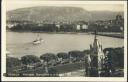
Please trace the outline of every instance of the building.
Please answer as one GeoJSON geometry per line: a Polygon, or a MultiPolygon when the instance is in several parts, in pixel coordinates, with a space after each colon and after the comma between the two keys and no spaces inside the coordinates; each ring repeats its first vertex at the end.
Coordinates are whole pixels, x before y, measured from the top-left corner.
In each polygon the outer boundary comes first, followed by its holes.
{"type": "Polygon", "coordinates": [[[79,31],[87,31],[88,29],[88,25],[86,24],[77,24],[76,26],[76,30],[79,31]]]}
{"type": "Polygon", "coordinates": [[[77,25],[76,29],[79,30],[81,29],[81,26],[79,25],[77,25]]]}
{"type": "Polygon", "coordinates": [[[88,29],[88,25],[84,24],[83,26],[82,24],[82,29],[86,29],[84,30],[88,29]]]}
{"type": "Polygon", "coordinates": [[[123,19],[121,15],[116,15],[116,17],[115,22],[116,20],[115,24],[117,24],[122,25],[123,21],[123,19]]]}
{"type": "Polygon", "coordinates": [[[102,68],[103,68],[104,58],[105,58],[102,48],[102,46],[97,38],[96,33],[95,31],[95,34],[94,41],[92,45],[90,45],[90,54],[88,56],[88,67],[86,69],[86,75],[90,77],[93,76],[91,77],[96,77],[100,76],[102,68]]]}

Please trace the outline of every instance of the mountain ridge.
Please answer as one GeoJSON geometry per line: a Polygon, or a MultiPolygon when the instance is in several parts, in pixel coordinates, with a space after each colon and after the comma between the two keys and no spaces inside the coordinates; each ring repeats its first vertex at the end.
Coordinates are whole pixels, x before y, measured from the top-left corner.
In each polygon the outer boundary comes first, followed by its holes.
{"type": "Polygon", "coordinates": [[[55,6],[57,7],[53,6],[37,6],[35,7],[30,7],[17,9],[9,11],[7,11],[7,20],[17,20],[22,21],[20,20],[37,21],[35,22],[42,21],[57,22],[71,21],[69,22],[82,21],[88,21],[103,20],[107,20],[114,19],[117,14],[121,13],[122,16],[123,14],[123,12],[103,11],[88,11],[82,8],[76,7],[59,7],[55,6]]]}

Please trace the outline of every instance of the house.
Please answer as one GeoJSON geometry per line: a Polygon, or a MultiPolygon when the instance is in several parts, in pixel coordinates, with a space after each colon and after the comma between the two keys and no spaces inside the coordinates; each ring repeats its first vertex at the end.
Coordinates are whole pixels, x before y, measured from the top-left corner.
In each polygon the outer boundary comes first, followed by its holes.
{"type": "Polygon", "coordinates": [[[82,29],[86,30],[87,28],[88,30],[88,25],[84,24],[82,25],[82,29]]]}
{"type": "Polygon", "coordinates": [[[80,22],[75,22],[75,25],[76,31],[84,31],[84,32],[88,30],[88,23],[83,21],[78,21],[80,22]]]}
{"type": "Polygon", "coordinates": [[[81,25],[76,25],[76,30],[80,30],[81,29],[81,25]]]}

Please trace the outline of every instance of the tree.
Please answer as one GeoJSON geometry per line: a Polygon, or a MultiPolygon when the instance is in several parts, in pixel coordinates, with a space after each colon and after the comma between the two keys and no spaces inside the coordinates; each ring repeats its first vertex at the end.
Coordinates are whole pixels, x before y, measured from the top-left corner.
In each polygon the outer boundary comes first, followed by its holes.
{"type": "Polygon", "coordinates": [[[49,61],[54,59],[57,60],[57,56],[56,56],[52,53],[48,53],[41,55],[40,58],[41,59],[47,62],[49,62],[49,61]]]}
{"type": "Polygon", "coordinates": [[[69,55],[67,53],[61,52],[62,53],[58,53],[57,56],[59,58],[65,59],[69,58],[69,55]]]}
{"type": "Polygon", "coordinates": [[[77,51],[71,51],[68,53],[70,57],[70,61],[72,62],[73,60],[73,62],[85,60],[83,59],[85,56],[84,52],[79,51],[75,50],[77,51]]]}
{"type": "Polygon", "coordinates": [[[115,48],[114,51],[115,52],[117,57],[116,58],[115,62],[117,62],[116,65],[116,67],[123,68],[124,68],[124,48],[122,48],[118,47],[120,48],[115,48]]]}
{"type": "Polygon", "coordinates": [[[57,56],[56,56],[52,53],[45,53],[47,54],[43,54],[40,56],[40,60],[41,59],[45,61],[44,65],[45,63],[45,70],[47,74],[49,72],[48,67],[49,63],[52,59],[52,63],[50,63],[50,64],[54,65],[53,64],[55,65],[56,62],[53,62],[54,59],[56,61],[57,60],[57,56]]]}
{"type": "Polygon", "coordinates": [[[7,67],[10,68],[18,66],[21,66],[21,61],[17,58],[11,57],[7,57],[6,62],[7,67]]]}
{"type": "Polygon", "coordinates": [[[111,55],[112,60],[111,60],[113,63],[114,67],[123,68],[124,64],[124,49],[120,47],[116,48],[106,48],[104,49],[104,53],[106,53],[106,51],[109,51],[111,55]]]}
{"type": "Polygon", "coordinates": [[[31,55],[27,55],[22,57],[21,58],[22,63],[26,65],[35,63],[40,62],[40,60],[37,56],[31,55]]]}
{"type": "Polygon", "coordinates": [[[20,68],[21,66],[21,61],[17,58],[11,57],[7,57],[6,62],[6,69],[7,73],[13,72],[14,74],[14,70],[16,70],[20,68]]]}
{"type": "Polygon", "coordinates": [[[77,51],[70,51],[69,54],[71,56],[74,58],[83,58],[85,56],[83,52],[79,51],[75,50],[77,51]]]}
{"type": "Polygon", "coordinates": [[[102,73],[102,76],[111,77],[115,71],[115,66],[113,60],[113,56],[114,52],[113,54],[113,48],[108,48],[104,50],[106,57],[105,55],[104,63],[102,71],[104,71],[104,73],[102,73]]]}
{"type": "Polygon", "coordinates": [[[82,52],[86,54],[84,55],[86,55],[90,54],[90,50],[85,50],[82,52]]]}

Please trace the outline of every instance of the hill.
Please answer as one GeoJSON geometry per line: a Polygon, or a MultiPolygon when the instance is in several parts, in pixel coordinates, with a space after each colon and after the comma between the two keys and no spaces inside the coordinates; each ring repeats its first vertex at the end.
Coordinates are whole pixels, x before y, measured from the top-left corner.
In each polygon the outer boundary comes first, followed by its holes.
{"type": "MultiPolygon", "coordinates": [[[[60,22],[69,21],[73,22],[76,21],[86,21],[101,20],[107,20],[116,18],[115,17],[119,12],[102,11],[90,11],[90,12],[82,8],[76,7],[63,7],[47,6],[39,6],[37,7],[32,7],[26,8],[22,8],[10,11],[7,12],[7,20],[15,20],[22,21],[20,20],[36,21],[36,22],[41,21],[55,22],[59,22],[58,21],[60,22]]],[[[120,13],[123,15],[123,12],[120,13]]]]}
{"type": "Polygon", "coordinates": [[[92,11],[90,12],[93,19],[91,20],[106,20],[115,19],[117,14],[119,14],[123,16],[125,14],[122,12],[116,12],[112,11],[114,12],[110,11],[92,11]]]}
{"type": "Polygon", "coordinates": [[[78,21],[80,20],[89,21],[91,17],[90,18],[90,13],[87,11],[81,8],[69,7],[48,7],[44,6],[46,7],[42,6],[44,7],[36,7],[26,8],[18,9],[11,11],[7,12],[7,20],[28,20],[32,21],[30,20],[35,21],[50,21],[48,22],[57,21],[63,21],[61,22],[66,21],[78,21]]]}

